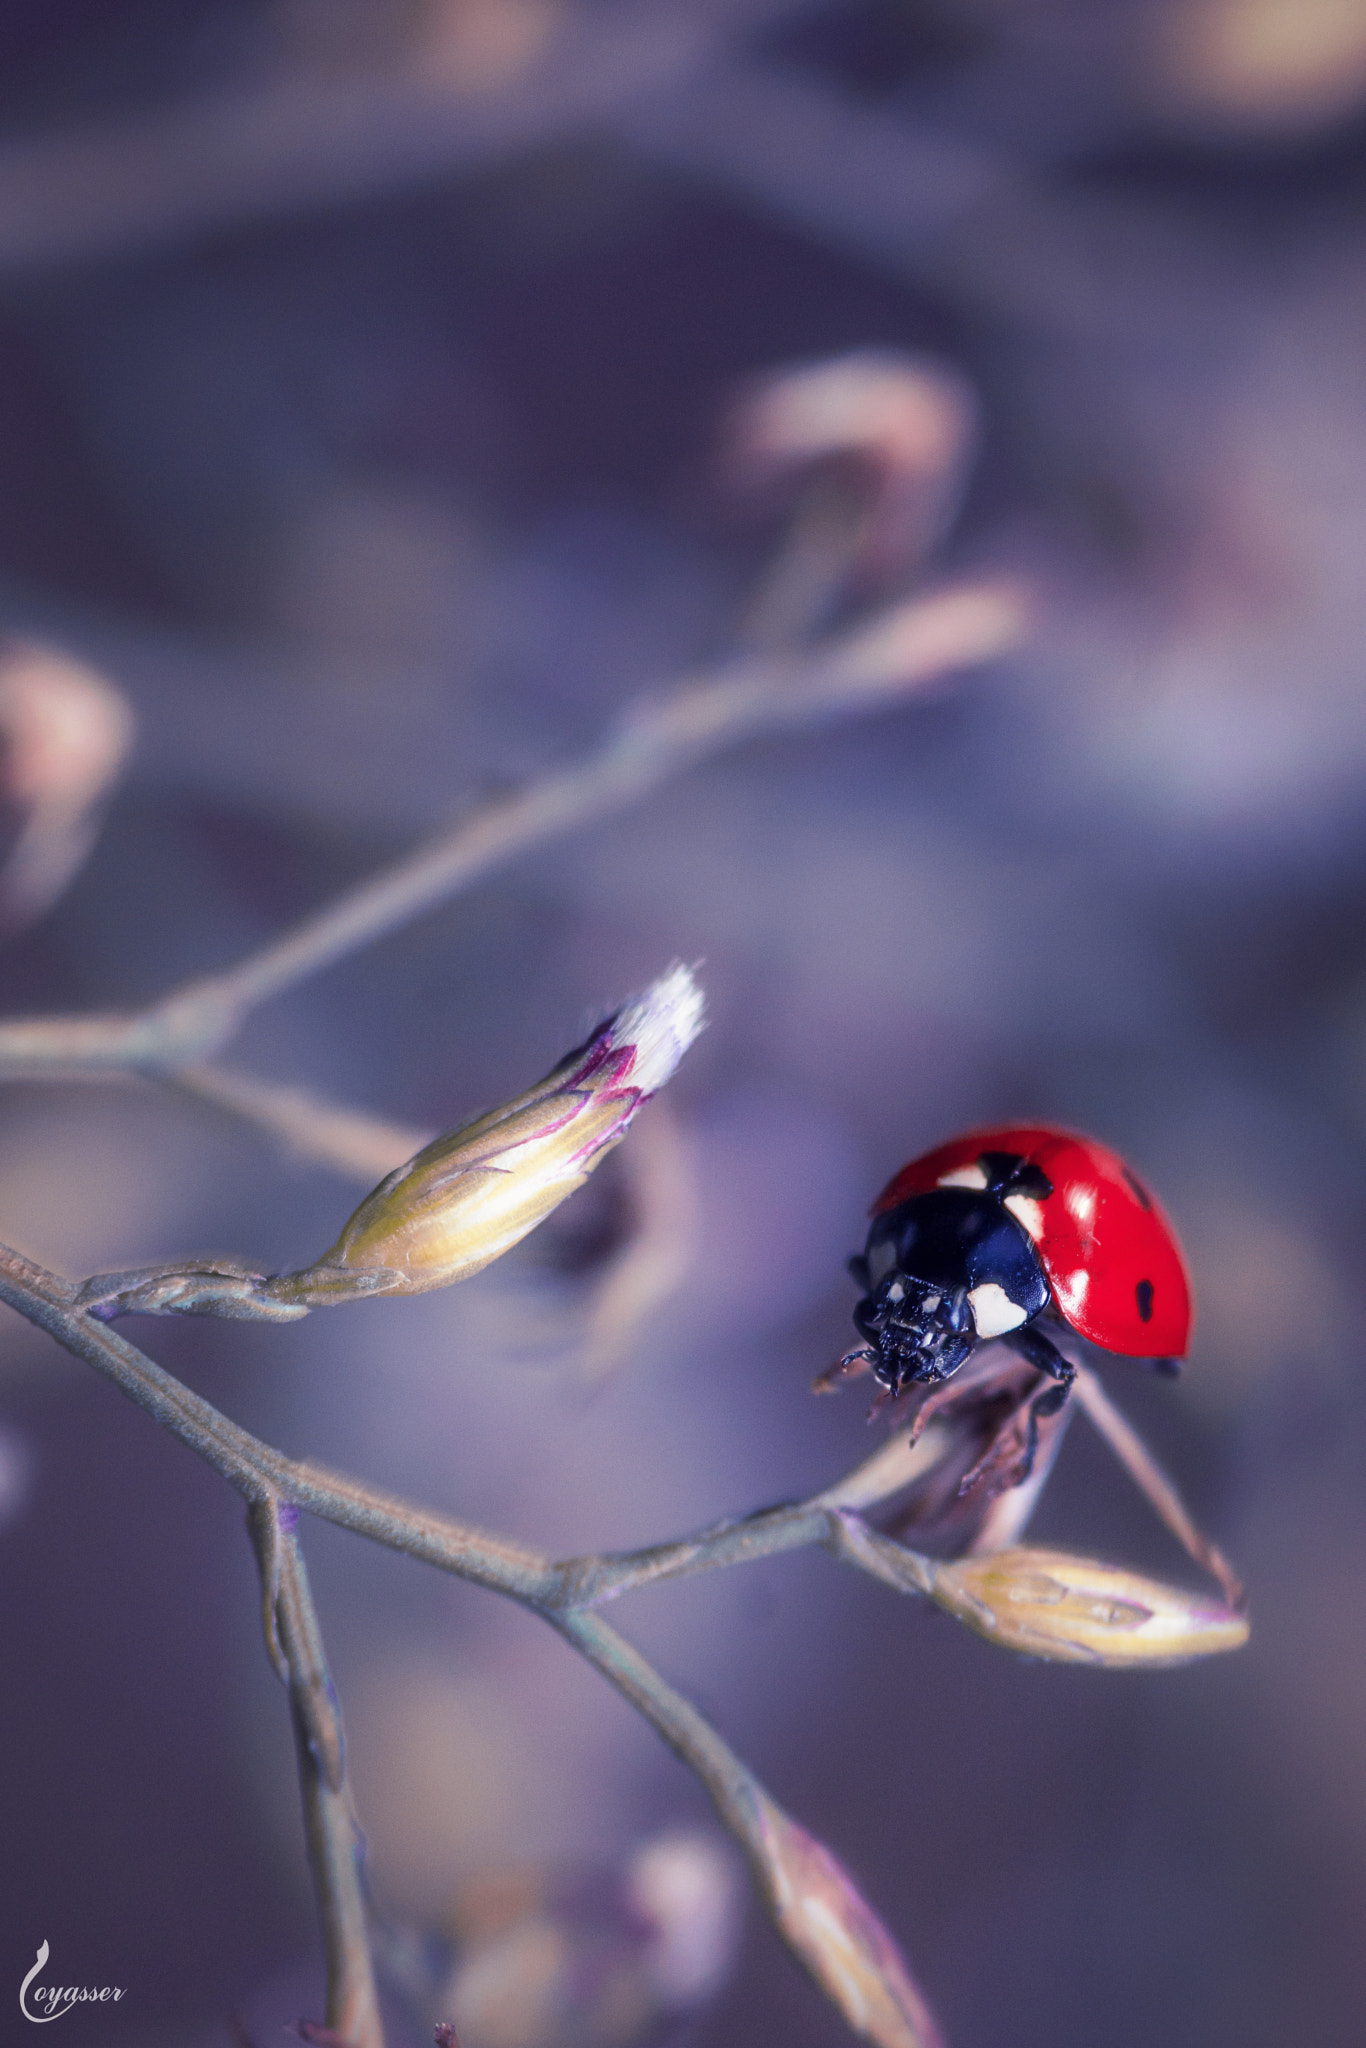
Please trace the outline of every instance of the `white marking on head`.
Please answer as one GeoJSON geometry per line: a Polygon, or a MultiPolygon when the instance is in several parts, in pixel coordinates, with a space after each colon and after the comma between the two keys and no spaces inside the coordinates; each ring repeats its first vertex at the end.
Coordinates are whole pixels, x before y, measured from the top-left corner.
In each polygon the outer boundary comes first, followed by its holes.
{"type": "Polygon", "coordinates": [[[972,1307],[978,1336],[984,1339],[997,1337],[1021,1326],[1027,1319],[1028,1312],[1013,1301],[997,1283],[985,1283],[969,1291],[968,1300],[972,1307]]]}
{"type": "Polygon", "coordinates": [[[899,1302],[905,1298],[905,1289],[901,1281],[897,1280],[892,1283],[887,1292],[887,1298],[893,1302],[899,1302]]]}
{"type": "Polygon", "coordinates": [[[870,1247],[866,1255],[870,1284],[875,1289],[896,1264],[895,1248],[890,1240],[883,1239],[870,1247]]]}
{"type": "Polygon", "coordinates": [[[1045,1233],[1045,1220],[1041,1204],[1035,1198],[1019,1193],[1006,1196],[1003,1205],[1016,1219],[1035,1242],[1041,1241],[1045,1233]]]}
{"type": "Polygon", "coordinates": [[[987,1185],[987,1176],[980,1165],[972,1164],[955,1170],[941,1177],[937,1184],[940,1187],[960,1187],[975,1190],[984,1190],[987,1185]]]}
{"type": "Polygon", "coordinates": [[[938,1293],[927,1296],[923,1306],[926,1313],[933,1313],[939,1308],[942,1298],[938,1293]]]}

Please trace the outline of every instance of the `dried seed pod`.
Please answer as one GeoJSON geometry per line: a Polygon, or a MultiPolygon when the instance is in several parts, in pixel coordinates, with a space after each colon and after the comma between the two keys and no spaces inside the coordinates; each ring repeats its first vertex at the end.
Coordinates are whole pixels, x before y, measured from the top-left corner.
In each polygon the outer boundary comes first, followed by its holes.
{"type": "Polygon", "coordinates": [[[1241,1646],[1250,1633],[1246,1619],[1216,1600],[1174,1588],[1119,1567],[1056,1551],[1023,1547],[933,1564],[929,1590],[935,1602],[989,1641],[1028,1655],[1051,1660],[1096,1664],[1111,1668],[1175,1665],[1241,1646]]]}

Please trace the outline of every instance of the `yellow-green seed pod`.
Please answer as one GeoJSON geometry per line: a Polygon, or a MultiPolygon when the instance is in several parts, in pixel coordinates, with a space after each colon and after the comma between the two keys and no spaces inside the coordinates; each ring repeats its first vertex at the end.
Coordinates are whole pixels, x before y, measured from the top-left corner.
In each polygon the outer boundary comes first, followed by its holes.
{"type": "Polygon", "coordinates": [[[678,964],[640,996],[629,1001],[525,1095],[432,1142],[378,1185],[356,1210],[333,1247],[310,1268],[268,1282],[271,1299],[313,1306],[379,1293],[428,1291],[472,1276],[512,1247],[585,1180],[595,1165],[622,1139],[638,1107],[666,1081],[703,1025],[703,998],[688,969],[678,964]]]}
{"type": "Polygon", "coordinates": [[[1250,1633],[1246,1619],[1214,1599],[1176,1589],[1121,1568],[1060,1552],[1022,1547],[934,1564],[930,1593],[937,1603],[987,1640],[1034,1657],[1118,1668],[1175,1665],[1241,1646],[1250,1633]]]}

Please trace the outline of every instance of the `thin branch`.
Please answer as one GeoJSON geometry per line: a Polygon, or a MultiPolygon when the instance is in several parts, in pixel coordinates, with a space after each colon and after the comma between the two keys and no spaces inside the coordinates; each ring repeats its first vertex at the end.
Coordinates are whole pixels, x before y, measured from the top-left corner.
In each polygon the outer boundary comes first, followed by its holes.
{"type": "MultiPolygon", "coordinates": [[[[0,1296],[102,1372],[244,1493],[261,1571],[268,1651],[291,1694],[310,1854],[328,1951],[328,2029],[360,2048],[381,2048],[358,1871],[359,1838],[345,1781],[340,1722],[290,1514],[300,1507],[517,1600],[545,1618],[645,1716],[705,1785],[723,1821],[744,1848],[766,1904],[784,1940],[852,2025],[882,2048],[942,2048],[940,2035],[895,1943],[831,1853],[788,1818],[696,1709],[665,1683],[638,1651],[581,1606],[583,1595],[599,1595],[583,1559],[555,1568],[530,1552],[283,1457],[223,1416],[110,1329],[72,1306],[72,1284],[0,1246],[0,1296]]],[[[708,1568],[818,1540],[902,1590],[928,1590],[929,1578],[908,1562],[898,1579],[884,1555],[900,1548],[863,1527],[854,1513],[820,1502],[775,1510],[668,1551],[695,1554],[686,1568],[708,1568]]],[[[662,1573],[627,1559],[616,1591],[662,1573]]]]}
{"type": "Polygon", "coordinates": [[[948,1431],[932,1423],[913,1444],[908,1428],[898,1432],[828,1488],[808,1500],[761,1509],[745,1517],[727,1519],[682,1539],[632,1551],[575,1557],[553,1566],[554,1586],[543,1602],[562,1610],[598,1606],[637,1588],[822,1543],[843,1561],[855,1563],[885,1580],[886,1572],[871,1550],[860,1551],[848,1534],[860,1512],[903,1490],[935,1465],[951,1445],[948,1431]]]}
{"type": "Polygon", "coordinates": [[[671,1749],[702,1780],[725,1826],[744,1842],[753,1834],[753,1774],[733,1753],[701,1713],[681,1695],[669,1687],[638,1650],[599,1617],[571,1611],[556,1617],[554,1624],[560,1634],[604,1676],[654,1726],[671,1749]]]}
{"type": "Polygon", "coordinates": [[[474,50],[461,57],[458,9],[424,9],[432,30],[397,51],[390,63],[346,70],[324,63],[300,64],[121,119],[9,143],[0,155],[0,273],[24,271],[193,238],[222,226],[286,215],[465,174],[597,129],[619,109],[713,63],[734,36],[792,10],[793,0],[727,0],[724,8],[619,0],[619,4],[546,10],[549,33],[494,68],[474,50]]]}
{"type": "Polygon", "coordinates": [[[1073,1392],[1088,1418],[1167,1527],[1195,1561],[1219,1583],[1232,1610],[1241,1613],[1246,1601],[1245,1589],[1227,1559],[1196,1524],[1173,1481],[1163,1471],[1139,1435],[1111,1399],[1095,1372],[1079,1366],[1073,1392]]]}
{"type": "Polygon", "coordinates": [[[252,1125],[276,1139],[288,1152],[322,1165],[369,1186],[406,1161],[436,1136],[435,1131],[399,1125],[347,1106],[331,1103],[311,1090],[273,1083],[234,1069],[209,1064],[181,1067],[160,1077],[167,1086],[252,1125]]]}
{"type": "Polygon", "coordinates": [[[831,1512],[819,1503],[802,1502],[760,1510],[750,1516],[723,1521],[686,1538],[623,1553],[593,1554],[564,1561],[554,1567],[554,1584],[539,1604],[562,1615],[593,1608],[641,1587],[742,1563],[827,1541],[831,1512]]]}
{"type": "Polygon", "coordinates": [[[0,1297],[109,1379],[163,1427],[189,1446],[251,1503],[273,1498],[505,1596],[553,1618],[609,1600],[638,1587],[816,1544],[827,1544],[848,1561],[858,1562],[847,1533],[861,1509],[894,1492],[940,1453],[935,1442],[908,1449],[903,1435],[890,1441],[829,1489],[807,1501],[771,1507],[670,1543],[625,1553],[584,1556],[554,1563],[526,1547],[392,1496],[311,1463],[293,1460],[234,1423],[108,1326],[72,1305],[79,1288],[0,1245],[0,1297]]]}
{"type": "Polygon", "coordinates": [[[572,1612],[554,1619],[559,1632],[653,1727],[708,1791],[721,1822],[744,1849],[758,1889],[783,1940],[855,2030],[883,2048],[944,2048],[942,2036],[895,1942],[832,1854],[793,1822],[693,1705],[666,1682],[638,1650],[597,1616],[572,1612]]]}
{"type": "MultiPolygon", "coordinates": [[[[73,1306],[80,1288],[0,1245],[0,1297],[106,1376],[252,1501],[272,1495],[332,1523],[518,1601],[552,1619],[601,1604],[639,1587],[817,1544],[901,1590],[924,1590],[915,1553],[867,1528],[860,1512],[899,1491],[936,1463],[946,1447],[933,1423],[913,1445],[902,1430],[841,1479],[808,1500],[768,1508],[711,1526],[689,1537],[628,1552],[586,1555],[554,1563],[526,1547],[389,1495],[307,1462],[292,1460],[232,1422],[104,1323],[73,1306]]],[[[1226,1559],[1197,1528],[1174,1488],[1088,1370],[1078,1373],[1078,1398],[1151,1502],[1194,1557],[1221,1581],[1233,1605],[1242,1590],[1226,1559]]]]}
{"type": "Polygon", "coordinates": [[[835,1522],[848,1523],[847,1499],[866,1505],[903,1484],[906,1458],[887,1445],[813,1501],[770,1508],[675,1542],[623,1554],[575,1558],[556,1564],[523,1546],[381,1492],[313,1464],[289,1458],[236,1424],[105,1324],[72,1305],[79,1289],[7,1247],[0,1246],[0,1297],[109,1379],[162,1426],[190,1447],[252,1504],[274,1498],[554,1617],[609,1599],[635,1587],[831,1540],[835,1522]]]}
{"type": "Polygon", "coordinates": [[[641,1331],[681,1285],[692,1259],[700,1205],[689,1151],[666,1097],[656,1097],[636,1126],[631,1143],[620,1154],[631,1212],[630,1234],[595,1285],[576,1359],[580,1383],[590,1390],[602,1384],[624,1362],[641,1331]]]}
{"type": "Polygon", "coordinates": [[[308,917],[226,971],[193,980],[138,1013],[13,1019],[0,1024],[0,1074],[29,1075],[105,1067],[174,1070],[203,1061],[230,1039],[252,1008],[450,898],[510,858],[639,799],[688,767],[757,734],[793,729],[886,705],[955,669],[998,656],[1020,643],[1028,624],[1028,598],[1019,582],[997,577],[950,586],[908,601],[801,655],[738,661],[635,701],[597,752],[516,792],[481,803],[448,830],[308,917]]]}
{"type": "Polygon", "coordinates": [[[867,521],[867,486],[844,477],[827,477],[808,487],[790,526],[785,541],[751,599],[737,634],[738,649],[747,654],[768,654],[809,641],[824,625],[849,580],[867,521]]]}
{"type": "Polygon", "coordinates": [[[292,1697],[311,1859],[329,1948],[328,2031],[363,2048],[380,2048],[358,1867],[359,1839],[345,1783],[341,1729],[291,1515],[301,1508],[516,1600],[541,1615],[645,1717],[705,1785],[723,1822],[744,1848],[780,1935],[853,2027],[882,2048],[943,2048],[938,2029],[894,1941],[831,1852],[787,1816],[699,1712],[588,1607],[635,1586],[814,1544],[902,1593],[925,1594],[991,1639],[1038,1654],[1095,1662],[1174,1662],[1237,1646],[1247,1629],[1227,1612],[1211,1615],[1184,1596],[1082,1559],[1025,1551],[940,1565],[869,1527],[858,1511],[901,1489],[932,1450],[896,1438],[822,1494],[643,1551],[549,1563],[531,1551],[283,1456],[223,1416],[76,1303],[80,1289],[0,1246],[0,1296],[102,1372],[244,1494],[261,1569],[268,1650],[292,1697]]]}
{"type": "Polygon", "coordinates": [[[156,1421],[197,1453],[251,1503],[271,1495],[354,1532],[532,1605],[553,1582],[545,1561],[527,1549],[281,1454],[223,1415],[108,1326],[70,1306],[78,1289],[9,1249],[0,1246],[0,1297],[113,1382],[156,1421]]]}
{"type": "Polygon", "coordinates": [[[325,2025],[352,2048],[385,2048],[370,1948],[362,1873],[364,1846],[346,1774],[344,1734],[296,1528],[297,1511],[268,1495],[250,1505],[247,1519],[262,1578],[268,1651],[290,1695],[307,1846],[324,1939],[327,1979],[325,2025]]]}

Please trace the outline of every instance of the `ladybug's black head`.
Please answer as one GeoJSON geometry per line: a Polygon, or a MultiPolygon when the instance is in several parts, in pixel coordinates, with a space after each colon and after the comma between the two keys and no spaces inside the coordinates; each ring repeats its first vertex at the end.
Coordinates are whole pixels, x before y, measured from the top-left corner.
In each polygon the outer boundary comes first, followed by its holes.
{"type": "Polygon", "coordinates": [[[936,1382],[949,1378],[965,1360],[977,1340],[972,1310],[964,1285],[945,1290],[893,1269],[854,1309],[854,1323],[873,1351],[872,1368],[875,1377],[894,1394],[909,1381],[936,1382]]]}
{"type": "MultiPolygon", "coordinates": [[[[1035,1245],[1018,1219],[1006,1207],[998,1186],[941,1185],[875,1215],[864,1255],[850,1265],[867,1292],[854,1309],[854,1323],[870,1347],[869,1360],[876,1377],[895,1393],[908,1381],[935,1382],[947,1379],[962,1365],[978,1340],[1003,1336],[1022,1327],[1046,1306],[1051,1296],[1035,1245]]],[[[997,1155],[986,1155],[981,1168],[991,1166],[997,1155]]]]}

